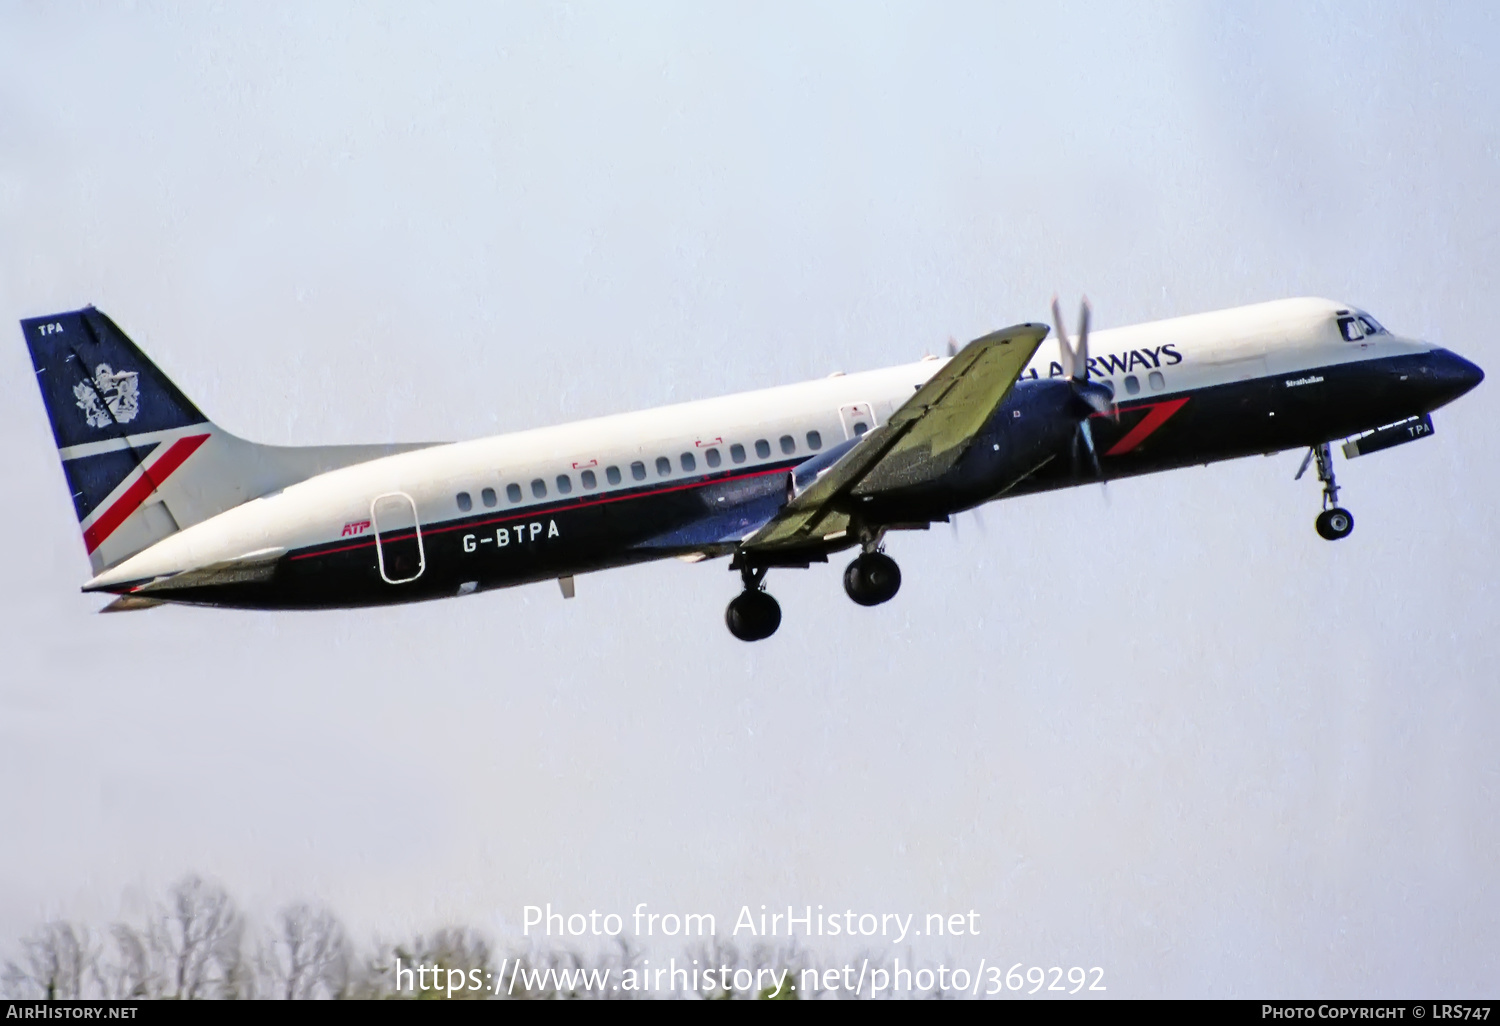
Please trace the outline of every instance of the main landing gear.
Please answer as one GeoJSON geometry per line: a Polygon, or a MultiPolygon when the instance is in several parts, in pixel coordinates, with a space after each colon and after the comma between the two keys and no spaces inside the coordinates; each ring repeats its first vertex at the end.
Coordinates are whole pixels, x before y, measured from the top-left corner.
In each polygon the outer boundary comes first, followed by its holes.
{"type": "Polygon", "coordinates": [[[778,628],[781,621],[781,610],[776,600],[762,589],[766,568],[753,568],[743,565],[740,569],[744,590],[728,604],[725,615],[726,626],[737,639],[748,642],[762,640],[771,636],[778,628]]]}
{"type": "MultiPolygon", "coordinates": [[[[725,614],[726,625],[733,636],[747,642],[763,640],[775,633],[781,623],[781,609],[776,600],[764,590],[763,583],[768,568],[733,563],[731,567],[740,571],[744,590],[728,604],[725,614]]],[[[895,596],[901,585],[901,574],[896,562],[876,547],[877,542],[872,539],[866,543],[866,549],[848,565],[844,574],[844,588],[854,602],[867,607],[885,603],[895,596]]]]}
{"type": "Polygon", "coordinates": [[[875,606],[888,601],[895,596],[900,587],[901,577],[899,567],[893,559],[880,551],[872,549],[864,552],[849,564],[844,574],[844,586],[847,594],[855,602],[863,606],[875,606]]]}
{"type": "Polygon", "coordinates": [[[1324,443],[1311,448],[1297,475],[1299,479],[1307,469],[1310,462],[1315,462],[1319,480],[1323,482],[1323,511],[1317,518],[1315,524],[1318,534],[1323,538],[1330,541],[1343,539],[1351,533],[1354,527],[1354,518],[1350,512],[1338,506],[1339,488],[1334,474],[1332,453],[1330,444],[1324,443]]]}

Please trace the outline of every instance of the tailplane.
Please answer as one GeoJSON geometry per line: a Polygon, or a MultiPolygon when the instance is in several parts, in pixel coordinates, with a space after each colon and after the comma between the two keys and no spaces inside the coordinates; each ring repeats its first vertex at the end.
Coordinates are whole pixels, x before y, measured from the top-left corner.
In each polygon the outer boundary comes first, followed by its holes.
{"type": "Polygon", "coordinates": [[[212,423],[106,315],[90,308],[21,321],[93,570],[97,574],[177,531],[257,497],[333,469],[432,444],[281,447],[260,445],[240,439],[212,423]]]}

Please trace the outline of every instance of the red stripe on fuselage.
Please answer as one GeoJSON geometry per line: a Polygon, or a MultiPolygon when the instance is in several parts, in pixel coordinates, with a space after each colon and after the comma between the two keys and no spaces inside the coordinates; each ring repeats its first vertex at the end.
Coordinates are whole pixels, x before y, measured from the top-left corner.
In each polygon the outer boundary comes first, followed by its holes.
{"type": "MultiPolygon", "coordinates": [[[[642,492],[636,492],[562,504],[555,504],[513,514],[448,526],[421,529],[423,537],[459,530],[473,530],[480,527],[517,520],[527,520],[599,505],[636,500],[659,495],[787,472],[792,468],[788,465],[723,477],[710,478],[642,492]]],[[[373,537],[367,540],[334,548],[302,552],[289,556],[289,560],[301,560],[371,547],[376,543],[373,537]]],[[[384,537],[383,541],[404,538],[407,529],[402,529],[384,537]]]]}
{"type": "Polygon", "coordinates": [[[1188,402],[1188,398],[1181,398],[1132,409],[1149,409],[1147,415],[1131,430],[1103,455],[1109,456],[1123,455],[1135,449],[1188,402]]]}
{"type": "Polygon", "coordinates": [[[143,468],[143,473],[99,518],[83,532],[88,553],[92,553],[184,462],[209,438],[208,434],[179,438],[153,463],[143,468]]]}

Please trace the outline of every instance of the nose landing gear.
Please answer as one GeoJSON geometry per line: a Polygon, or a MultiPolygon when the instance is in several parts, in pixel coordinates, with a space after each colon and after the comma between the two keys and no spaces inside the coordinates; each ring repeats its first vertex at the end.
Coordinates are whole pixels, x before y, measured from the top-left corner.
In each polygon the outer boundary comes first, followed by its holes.
{"type": "Polygon", "coordinates": [[[766,639],[776,632],[781,622],[781,610],[776,600],[762,589],[767,568],[753,568],[743,565],[740,569],[744,590],[727,605],[725,616],[726,626],[735,637],[742,641],[751,642],[766,639]]]}
{"type": "Polygon", "coordinates": [[[1316,524],[1316,529],[1320,536],[1327,540],[1338,540],[1348,536],[1353,531],[1353,517],[1348,511],[1337,507],[1326,510],[1317,517],[1316,524]]]}
{"type": "Polygon", "coordinates": [[[1315,461],[1318,478],[1323,482],[1323,512],[1316,518],[1315,527],[1321,537],[1330,541],[1343,539],[1351,533],[1354,527],[1354,518],[1350,512],[1338,506],[1339,489],[1335,477],[1331,447],[1327,442],[1311,448],[1297,475],[1298,480],[1306,471],[1310,463],[1315,461]]]}

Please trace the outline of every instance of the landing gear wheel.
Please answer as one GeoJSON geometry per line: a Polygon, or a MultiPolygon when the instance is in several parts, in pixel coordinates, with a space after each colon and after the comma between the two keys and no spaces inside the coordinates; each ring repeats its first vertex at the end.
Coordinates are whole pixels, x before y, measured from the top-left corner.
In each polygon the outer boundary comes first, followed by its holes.
{"type": "Polygon", "coordinates": [[[1316,530],[1321,537],[1330,541],[1343,539],[1353,532],[1354,519],[1351,513],[1338,505],[1339,490],[1334,471],[1332,450],[1328,442],[1311,447],[1297,474],[1299,480],[1311,462],[1316,462],[1317,476],[1323,484],[1323,511],[1316,519],[1316,530]]]}
{"type": "Polygon", "coordinates": [[[869,552],[861,555],[849,564],[844,574],[844,585],[846,592],[853,601],[863,606],[875,606],[888,601],[895,596],[901,585],[900,569],[893,559],[881,552],[869,552]]]}
{"type": "Polygon", "coordinates": [[[1317,517],[1316,524],[1316,530],[1321,537],[1327,540],[1339,540],[1346,537],[1352,532],[1354,525],[1353,516],[1346,510],[1338,507],[1334,507],[1326,510],[1317,517]]]}
{"type": "Polygon", "coordinates": [[[781,621],[781,610],[776,600],[764,591],[747,589],[729,603],[725,615],[726,624],[730,632],[739,640],[750,642],[766,639],[776,632],[781,621]]]}

